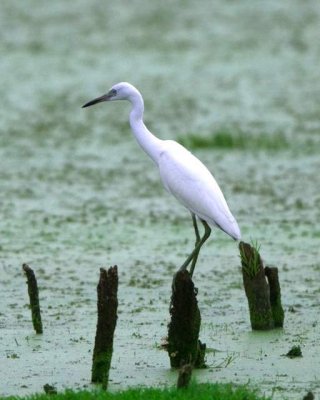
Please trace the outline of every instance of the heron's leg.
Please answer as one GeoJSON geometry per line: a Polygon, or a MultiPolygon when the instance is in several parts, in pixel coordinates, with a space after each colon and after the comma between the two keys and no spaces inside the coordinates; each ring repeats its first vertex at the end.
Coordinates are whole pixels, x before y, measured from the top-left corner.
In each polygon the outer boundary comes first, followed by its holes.
{"type": "Polygon", "coordinates": [[[190,263],[194,258],[196,256],[192,271],[190,271],[191,277],[195,266],[199,252],[202,246],[209,237],[211,233],[211,229],[207,223],[203,220],[200,221],[203,223],[205,230],[203,237],[201,238],[197,244],[194,249],[180,268],[180,270],[183,270],[187,268],[190,263]]]}
{"type": "MultiPolygon", "coordinates": [[[[195,214],[191,213],[192,217],[193,224],[196,238],[195,247],[197,246],[201,239],[198,226],[197,221],[195,214]]],[[[195,256],[193,257],[191,266],[190,271],[191,277],[196,264],[199,252],[199,251],[193,255],[195,256]]]]}
{"type": "Polygon", "coordinates": [[[200,240],[202,241],[201,245],[195,253],[193,258],[192,261],[190,269],[190,276],[192,277],[198,257],[200,250],[202,246],[209,237],[211,233],[211,229],[207,223],[206,221],[202,220],[200,221],[203,223],[205,230],[205,232],[202,239],[200,240]]]}
{"type": "MultiPolygon", "coordinates": [[[[191,212],[192,220],[196,238],[195,247],[196,248],[199,243],[200,243],[201,239],[199,231],[195,214],[191,212]]],[[[190,263],[193,257],[194,249],[193,251],[189,256],[182,266],[181,266],[180,270],[186,269],[187,267],[190,263]]]]}
{"type": "Polygon", "coordinates": [[[200,236],[198,227],[196,218],[195,214],[191,213],[192,217],[193,224],[195,232],[196,237],[196,241],[195,246],[197,246],[197,244],[198,244],[200,240],[200,236]]]}

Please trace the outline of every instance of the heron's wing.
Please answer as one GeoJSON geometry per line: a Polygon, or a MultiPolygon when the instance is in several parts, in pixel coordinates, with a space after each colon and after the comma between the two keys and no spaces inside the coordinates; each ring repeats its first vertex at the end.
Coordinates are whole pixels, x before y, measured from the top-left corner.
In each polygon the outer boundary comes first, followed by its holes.
{"type": "Polygon", "coordinates": [[[160,176],[165,187],[176,199],[192,212],[212,225],[214,224],[218,226],[232,237],[236,238],[240,237],[240,231],[236,221],[231,213],[221,190],[215,179],[203,163],[182,146],[173,141],[166,141],[166,144],[160,156],[159,163],[160,176]]]}

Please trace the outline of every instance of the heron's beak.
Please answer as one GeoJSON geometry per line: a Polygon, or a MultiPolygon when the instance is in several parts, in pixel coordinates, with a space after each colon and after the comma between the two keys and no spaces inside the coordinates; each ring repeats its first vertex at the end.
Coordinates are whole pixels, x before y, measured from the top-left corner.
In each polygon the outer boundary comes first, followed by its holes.
{"type": "Polygon", "coordinates": [[[106,93],[108,94],[103,95],[92,100],[83,105],[82,108],[85,108],[101,102],[108,101],[112,96],[111,97],[110,93],[106,93]]]}

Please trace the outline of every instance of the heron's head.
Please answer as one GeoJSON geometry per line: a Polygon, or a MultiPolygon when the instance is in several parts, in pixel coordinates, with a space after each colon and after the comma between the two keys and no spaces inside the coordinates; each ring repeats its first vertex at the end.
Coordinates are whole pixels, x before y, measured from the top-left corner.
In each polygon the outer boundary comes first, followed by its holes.
{"type": "Polygon", "coordinates": [[[90,101],[81,107],[83,108],[88,107],[98,103],[107,101],[124,100],[129,100],[138,92],[136,88],[130,84],[126,82],[122,82],[112,86],[110,90],[105,94],[90,101]]]}

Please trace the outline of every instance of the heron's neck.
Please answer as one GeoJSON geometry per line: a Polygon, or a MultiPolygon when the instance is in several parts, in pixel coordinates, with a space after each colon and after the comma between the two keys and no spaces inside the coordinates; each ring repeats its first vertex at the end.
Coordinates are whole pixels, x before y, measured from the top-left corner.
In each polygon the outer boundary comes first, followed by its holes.
{"type": "Polygon", "coordinates": [[[141,147],[152,159],[157,165],[161,149],[161,140],[156,137],[148,130],[143,121],[144,105],[143,99],[140,93],[138,92],[133,95],[130,100],[132,107],[130,114],[130,125],[133,133],[136,139],[141,147]]]}

